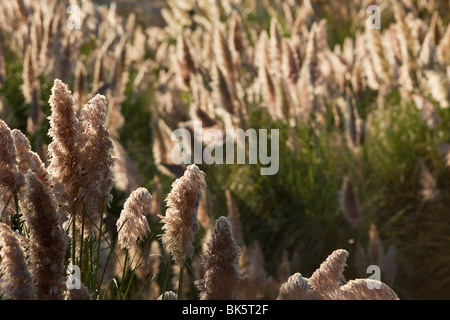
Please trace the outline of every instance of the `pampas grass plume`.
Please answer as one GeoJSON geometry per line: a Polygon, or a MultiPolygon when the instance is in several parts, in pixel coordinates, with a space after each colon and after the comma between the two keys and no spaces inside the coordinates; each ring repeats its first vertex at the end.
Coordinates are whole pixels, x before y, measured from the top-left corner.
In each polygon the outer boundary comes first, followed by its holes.
{"type": "Polygon", "coordinates": [[[206,187],[205,174],[195,165],[189,165],[183,176],[174,181],[170,192],[165,200],[168,208],[166,212],[165,216],[160,216],[164,232],[161,237],[163,243],[167,249],[171,252],[176,263],[182,265],[185,258],[192,258],[194,251],[193,242],[195,234],[199,231],[199,226],[197,216],[203,189],[206,187]]]}
{"type": "Polygon", "coordinates": [[[26,184],[25,183],[26,191],[24,196],[21,200],[21,206],[26,223],[29,228],[31,243],[30,252],[31,272],[35,285],[37,299],[54,300],[58,300],[63,299],[65,283],[64,270],[64,262],[66,251],[66,236],[60,224],[60,218],[57,212],[56,205],[48,187],[39,180],[33,172],[29,171],[25,176],[26,184]]]}
{"type": "Polygon", "coordinates": [[[200,292],[200,300],[234,300],[239,298],[238,293],[238,287],[242,277],[241,273],[238,266],[238,262],[240,255],[240,250],[235,241],[232,235],[232,228],[230,222],[223,216],[218,218],[215,222],[212,234],[212,238],[204,255],[203,262],[206,271],[203,278],[194,282],[200,292]]]}
{"type": "Polygon", "coordinates": [[[118,232],[118,243],[121,248],[126,248],[128,249],[136,245],[137,241],[145,237],[150,230],[146,216],[146,215],[150,213],[152,197],[146,188],[140,187],[132,192],[125,202],[123,209],[116,224],[118,232]]]}
{"type": "Polygon", "coordinates": [[[361,214],[360,209],[359,202],[350,179],[346,176],[345,176],[339,193],[339,197],[340,209],[345,215],[347,219],[351,224],[353,228],[355,228],[361,225],[363,221],[363,218],[361,214]]]}
{"type": "Polygon", "coordinates": [[[11,229],[9,226],[4,223],[0,222],[0,276],[0,294],[3,299],[26,300],[30,300],[34,299],[34,289],[32,279],[28,269],[26,258],[19,240],[15,233],[11,229]]]}

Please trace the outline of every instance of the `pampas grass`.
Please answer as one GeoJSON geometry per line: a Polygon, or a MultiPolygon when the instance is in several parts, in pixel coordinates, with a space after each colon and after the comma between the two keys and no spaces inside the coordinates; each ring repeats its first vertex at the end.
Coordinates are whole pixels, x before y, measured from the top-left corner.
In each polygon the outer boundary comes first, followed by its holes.
{"type": "Polygon", "coordinates": [[[7,125],[3,120],[0,120],[0,137],[2,138],[0,144],[0,162],[1,166],[0,173],[0,188],[1,192],[0,205],[1,213],[0,217],[1,221],[9,224],[13,212],[17,210],[17,205],[18,193],[24,182],[24,175],[19,171],[18,162],[15,156],[16,154],[16,150],[10,128],[7,125]],[[16,200],[15,207],[14,206],[14,200],[16,200]]]}
{"type": "Polygon", "coordinates": [[[168,208],[165,215],[161,217],[161,222],[165,225],[161,228],[165,231],[161,237],[163,243],[167,249],[172,254],[176,264],[183,265],[186,258],[192,258],[194,251],[193,245],[194,235],[198,232],[199,228],[197,217],[199,207],[202,193],[206,185],[204,174],[196,165],[189,165],[183,176],[175,181],[172,185],[172,189],[165,200],[168,208]]]}
{"type": "Polygon", "coordinates": [[[130,248],[136,245],[137,240],[144,238],[150,230],[146,217],[150,212],[152,198],[147,189],[141,187],[133,191],[127,199],[124,205],[124,208],[117,222],[118,238],[118,243],[121,248],[130,248]]]}
{"type": "Polygon", "coordinates": [[[355,191],[351,181],[347,176],[344,176],[342,184],[341,189],[339,193],[339,198],[340,208],[351,225],[355,228],[361,225],[363,221],[363,216],[362,216],[358,198],[355,191]]]}
{"type": "Polygon", "coordinates": [[[30,171],[25,176],[25,185],[26,191],[21,204],[23,214],[26,222],[29,229],[31,242],[30,253],[30,261],[31,265],[30,272],[33,278],[36,291],[36,299],[53,299],[58,300],[63,299],[63,293],[65,288],[64,265],[64,261],[66,250],[67,240],[62,228],[54,199],[51,194],[49,189],[30,171]]]}
{"type": "Polygon", "coordinates": [[[310,278],[304,278],[301,274],[297,273],[291,276],[286,283],[281,286],[278,300],[330,300],[397,300],[399,299],[395,292],[387,285],[377,280],[363,279],[350,280],[346,282],[343,275],[345,265],[348,255],[347,251],[341,249],[333,252],[328,257],[312,275],[310,278]],[[374,289],[375,285],[380,288],[374,289]]]}
{"type": "Polygon", "coordinates": [[[48,169],[53,187],[52,192],[54,193],[60,207],[61,214],[69,216],[73,219],[80,214],[75,207],[75,199],[78,194],[78,187],[75,180],[79,160],[78,158],[80,151],[79,138],[80,124],[75,114],[73,98],[68,86],[59,80],[55,80],[52,90],[52,94],[49,102],[52,108],[50,123],[49,135],[53,140],[48,147],[48,151],[50,158],[50,163],[48,169]]]}
{"type": "Polygon", "coordinates": [[[235,241],[232,235],[231,224],[225,217],[220,217],[215,221],[212,233],[212,237],[209,243],[203,259],[203,264],[206,271],[202,279],[196,281],[196,285],[200,292],[200,300],[234,300],[239,298],[238,287],[242,277],[237,263],[240,255],[240,250],[235,241]]]}
{"type": "Polygon", "coordinates": [[[17,235],[11,230],[9,226],[1,222],[0,223],[0,271],[2,275],[8,275],[8,277],[2,276],[0,282],[0,293],[3,298],[18,300],[30,300],[34,299],[34,287],[31,276],[29,272],[23,250],[17,235]]]}

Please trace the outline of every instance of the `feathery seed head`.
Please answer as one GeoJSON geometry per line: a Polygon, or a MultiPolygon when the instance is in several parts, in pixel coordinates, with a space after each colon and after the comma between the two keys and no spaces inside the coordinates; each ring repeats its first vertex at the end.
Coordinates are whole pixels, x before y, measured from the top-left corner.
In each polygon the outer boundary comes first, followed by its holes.
{"type": "Polygon", "coordinates": [[[0,221],[7,223],[10,223],[10,218],[14,211],[11,199],[15,193],[16,196],[24,183],[24,179],[23,174],[19,171],[18,164],[16,157],[16,150],[11,131],[5,122],[0,119],[0,221]]]}
{"type": "Polygon", "coordinates": [[[4,299],[25,300],[30,300],[34,299],[33,282],[28,269],[26,259],[19,239],[9,226],[4,223],[0,222],[0,276],[0,294],[4,299]]]}
{"type": "Polygon", "coordinates": [[[346,300],[399,300],[399,298],[395,292],[388,286],[384,283],[377,280],[371,279],[358,279],[350,281],[341,287],[338,293],[333,299],[346,300]]]}
{"type": "Polygon", "coordinates": [[[31,272],[35,285],[37,299],[62,299],[64,288],[64,262],[66,250],[66,239],[65,234],[60,224],[60,218],[56,209],[56,204],[52,196],[48,187],[40,181],[30,169],[25,176],[25,185],[26,191],[24,196],[21,200],[21,206],[25,220],[30,230],[31,245],[30,250],[31,272]]]}
{"type": "Polygon", "coordinates": [[[77,198],[84,203],[86,211],[88,217],[85,221],[85,236],[97,229],[93,225],[98,223],[112,199],[110,192],[113,186],[113,173],[114,159],[112,155],[113,144],[108,131],[104,125],[107,112],[107,104],[106,99],[103,95],[97,94],[83,108],[80,112],[80,143],[81,147],[79,155],[78,166],[79,170],[75,178],[79,187],[77,198]]]}
{"type": "Polygon", "coordinates": [[[78,193],[78,187],[75,180],[78,168],[79,147],[79,123],[76,117],[74,107],[74,102],[69,88],[61,80],[56,79],[52,88],[52,92],[49,101],[51,107],[50,124],[50,128],[48,134],[53,140],[48,147],[48,152],[50,159],[50,163],[48,169],[53,187],[53,192],[59,205],[63,215],[70,215],[73,211],[73,205],[78,193]]]}
{"type": "Polygon", "coordinates": [[[359,226],[362,224],[363,220],[360,210],[359,202],[350,179],[345,175],[343,182],[339,195],[340,209],[345,215],[347,219],[351,224],[354,228],[359,226]]]}
{"type": "Polygon", "coordinates": [[[344,268],[345,268],[348,255],[348,251],[341,249],[336,250],[330,255],[327,258],[320,266],[312,275],[309,279],[309,283],[312,288],[316,291],[322,294],[328,292],[332,292],[339,289],[340,286],[345,283],[345,279],[343,275],[344,268]]]}
{"type": "Polygon", "coordinates": [[[20,187],[23,183],[23,178],[22,174],[18,171],[18,163],[16,157],[16,149],[11,131],[7,124],[2,120],[0,118],[0,190],[6,189],[6,191],[17,192],[20,187]]]}
{"type": "Polygon", "coordinates": [[[152,197],[146,188],[140,187],[132,192],[126,201],[124,207],[116,224],[118,232],[118,242],[121,248],[130,248],[136,245],[136,242],[140,239],[144,238],[150,230],[146,216],[146,215],[150,213],[152,197]]]}
{"type": "Polygon", "coordinates": [[[166,291],[164,294],[164,299],[162,294],[156,299],[159,300],[178,300],[178,296],[175,292],[171,291],[166,291]]]}
{"type": "Polygon", "coordinates": [[[395,292],[387,285],[377,280],[369,279],[360,279],[352,280],[346,283],[342,273],[349,253],[341,248],[333,252],[320,266],[309,279],[302,277],[298,272],[290,277],[287,282],[281,285],[278,298],[279,300],[298,299],[309,300],[313,299],[326,300],[363,300],[374,299],[397,300],[399,299],[395,292]]]}
{"type": "Polygon", "coordinates": [[[303,278],[300,273],[295,273],[294,275],[290,276],[286,282],[281,285],[277,299],[278,300],[306,300],[310,298],[310,287],[308,283],[307,279],[303,278]]]}
{"type": "Polygon", "coordinates": [[[194,252],[192,243],[195,235],[199,231],[199,226],[197,218],[198,210],[202,194],[202,190],[206,187],[205,174],[194,164],[188,166],[183,176],[173,182],[172,188],[165,201],[168,208],[166,212],[165,216],[160,216],[161,220],[164,225],[162,228],[165,232],[162,236],[162,242],[172,254],[176,263],[181,265],[186,257],[191,258],[194,252]]]}
{"type": "Polygon", "coordinates": [[[48,187],[50,187],[50,179],[46,168],[44,164],[38,154],[32,151],[30,143],[28,139],[21,131],[17,129],[13,129],[11,132],[13,137],[16,150],[16,156],[18,163],[18,167],[20,172],[25,175],[29,169],[48,187]]]}
{"type": "Polygon", "coordinates": [[[200,300],[232,300],[238,298],[238,286],[241,280],[242,276],[238,266],[238,262],[240,255],[240,249],[237,245],[232,235],[232,229],[231,224],[226,218],[222,216],[215,221],[214,227],[212,233],[212,237],[205,254],[203,258],[203,264],[206,270],[203,279],[197,280],[195,283],[200,292],[200,300]]]}
{"type": "Polygon", "coordinates": [[[422,158],[419,159],[420,173],[420,181],[421,189],[420,194],[424,202],[431,201],[435,200],[440,194],[436,181],[429,169],[422,158]]]}

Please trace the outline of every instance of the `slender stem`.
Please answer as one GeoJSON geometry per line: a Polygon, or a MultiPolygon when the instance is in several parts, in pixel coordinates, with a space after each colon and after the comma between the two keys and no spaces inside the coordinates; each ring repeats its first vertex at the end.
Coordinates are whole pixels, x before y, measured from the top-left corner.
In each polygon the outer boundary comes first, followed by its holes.
{"type": "Polygon", "coordinates": [[[125,252],[125,256],[123,268],[123,271],[121,284],[119,289],[118,298],[119,299],[120,299],[120,295],[123,290],[122,289],[124,284],[127,271],[128,256],[129,252],[128,247],[125,252]]]}
{"type": "MultiPolygon", "coordinates": [[[[98,267],[100,256],[100,249],[101,239],[101,235],[99,234],[99,236],[97,240],[98,241],[97,245],[97,249],[96,266],[98,267]]],[[[103,219],[100,219],[100,226],[99,230],[100,229],[99,233],[102,233],[101,232],[103,224],[103,219]]],[[[97,270],[96,273],[97,275],[97,270]]]]}
{"type": "Polygon", "coordinates": [[[8,199],[4,208],[3,209],[3,210],[0,215],[0,216],[4,216],[3,215],[5,212],[9,203],[13,196],[12,194],[8,199]]]}
{"type": "Polygon", "coordinates": [[[16,211],[16,216],[15,214],[17,221],[17,226],[20,234],[22,234],[22,230],[20,222],[19,209],[19,202],[17,194],[13,193],[14,200],[16,211]]]}
{"type": "Polygon", "coordinates": [[[129,253],[129,249],[127,248],[126,250],[124,264],[123,268],[123,272],[122,279],[125,280],[125,278],[127,271],[127,266],[129,253]]]}
{"type": "Polygon", "coordinates": [[[96,255],[95,272],[95,277],[94,282],[95,280],[94,288],[95,286],[95,291],[94,293],[95,299],[98,295],[98,270],[100,255],[100,250],[101,238],[103,219],[100,219],[99,236],[97,240],[98,241],[97,246],[96,252],[97,256],[96,255]]]}
{"type": "Polygon", "coordinates": [[[166,273],[164,284],[162,295],[162,300],[165,300],[165,294],[168,287],[169,280],[170,278],[171,260],[171,257],[169,254],[169,260],[167,264],[167,268],[166,273]]]}
{"type": "Polygon", "coordinates": [[[76,233],[75,218],[74,214],[72,214],[72,264],[76,265],[76,233]]]}
{"type": "MultiPolygon", "coordinates": [[[[117,259],[117,256],[114,251],[114,241],[112,238],[111,241],[108,241],[108,240],[104,233],[101,232],[101,229],[99,229],[99,238],[103,237],[103,238],[109,247],[110,249],[110,251],[107,258],[106,263],[105,265],[108,266],[109,261],[112,254],[113,254],[113,252],[117,259]]],[[[101,285],[103,282],[104,277],[106,273],[106,268],[107,270],[106,266],[103,270],[102,275],[100,280],[97,284],[97,290],[99,293],[101,285]]]]}
{"type": "Polygon", "coordinates": [[[195,280],[197,280],[196,274],[195,273],[191,267],[187,262],[185,265],[186,266],[191,278],[195,280]]]}
{"type": "Polygon", "coordinates": [[[106,295],[109,289],[110,284],[113,283],[115,284],[116,288],[118,288],[118,286],[116,281],[113,277],[108,283],[103,294],[102,299],[103,300],[105,300],[106,295]]]}
{"type": "Polygon", "coordinates": [[[149,283],[153,281],[156,277],[155,273],[154,275],[153,273],[146,281],[140,292],[138,296],[138,298],[139,300],[142,295],[145,289],[149,283]]]}
{"type": "MultiPolygon", "coordinates": [[[[99,293],[101,285],[103,283],[104,275],[105,277],[107,267],[105,267],[103,270],[102,275],[100,280],[97,284],[97,290],[99,293]]],[[[113,247],[111,245],[110,249],[111,249],[108,255],[105,266],[109,266],[108,265],[109,261],[111,256],[114,251],[113,247]]]]}
{"type": "Polygon", "coordinates": [[[126,290],[123,296],[122,300],[125,300],[126,296],[127,295],[131,285],[132,281],[133,278],[136,272],[134,271],[133,271],[131,276],[128,282],[128,285],[126,290]]]}
{"type": "Polygon", "coordinates": [[[182,300],[183,279],[184,269],[184,262],[180,267],[179,281],[178,290],[178,300],[182,300]]]}
{"type": "MultiPolygon", "coordinates": [[[[79,262],[81,268],[83,266],[82,261],[83,257],[83,253],[84,235],[85,217],[85,206],[83,203],[83,208],[82,215],[83,213],[82,220],[81,232],[80,249],[80,260],[79,262]]],[[[81,270],[82,274],[85,270],[81,270]]]]}
{"type": "Polygon", "coordinates": [[[85,243],[84,248],[84,255],[83,259],[85,278],[85,284],[87,284],[89,289],[91,289],[90,282],[91,274],[92,260],[93,262],[92,251],[93,253],[92,246],[92,239],[89,237],[82,241],[85,243]]]}

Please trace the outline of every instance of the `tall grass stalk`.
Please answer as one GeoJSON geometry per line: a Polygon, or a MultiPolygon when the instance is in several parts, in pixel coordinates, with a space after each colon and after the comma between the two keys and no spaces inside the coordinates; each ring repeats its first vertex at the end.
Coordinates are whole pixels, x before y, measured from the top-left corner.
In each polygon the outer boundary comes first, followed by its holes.
{"type": "Polygon", "coordinates": [[[171,257],[170,254],[166,265],[166,271],[163,288],[162,291],[162,300],[166,299],[165,298],[165,295],[168,289],[169,285],[170,278],[171,262],[171,257]]]}
{"type": "Polygon", "coordinates": [[[184,268],[184,264],[180,266],[179,282],[178,287],[178,291],[177,296],[178,294],[178,300],[182,300],[183,292],[183,280],[184,268]]]}

